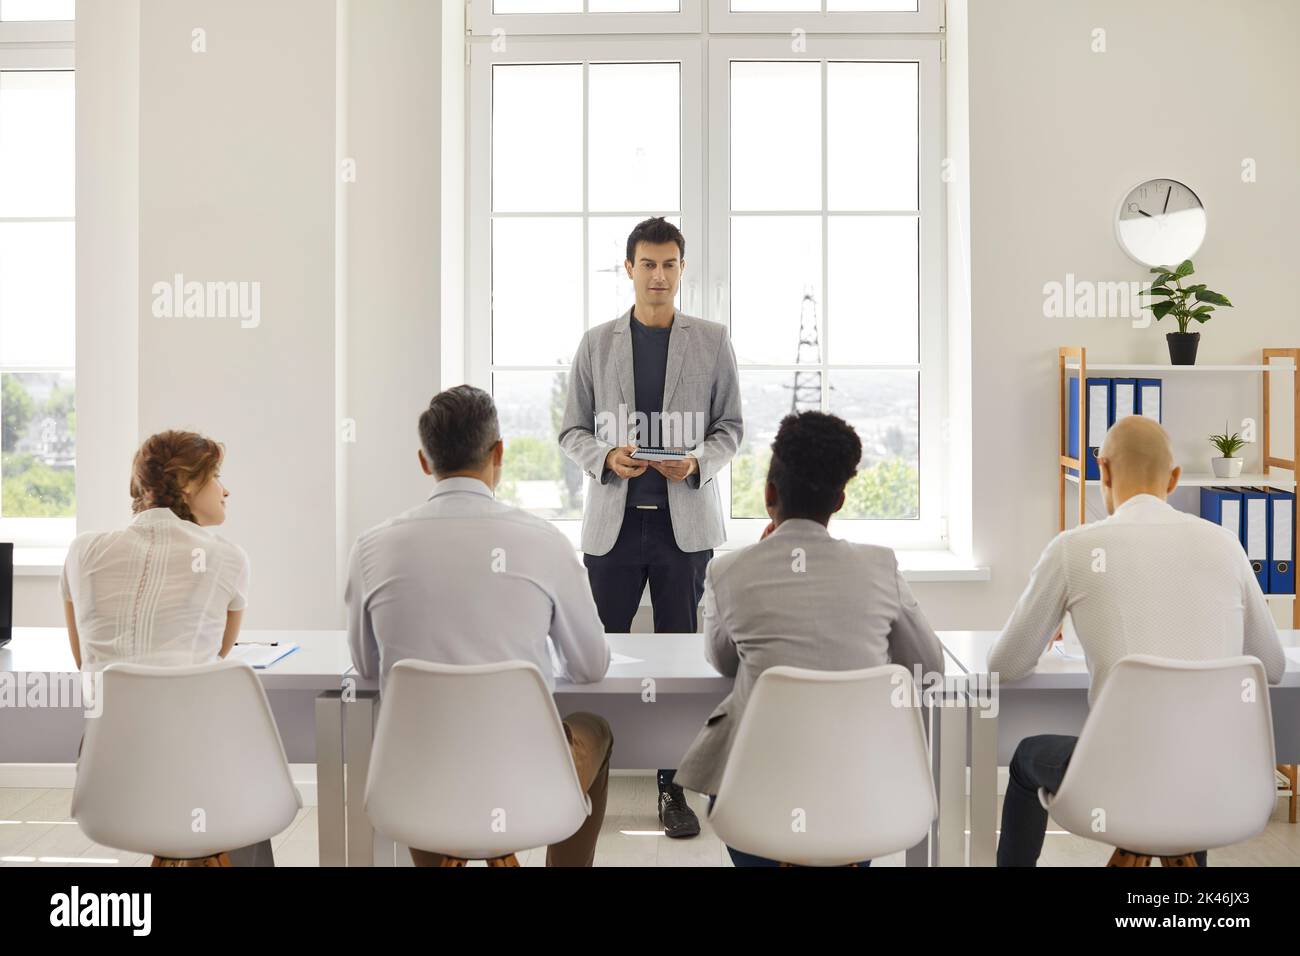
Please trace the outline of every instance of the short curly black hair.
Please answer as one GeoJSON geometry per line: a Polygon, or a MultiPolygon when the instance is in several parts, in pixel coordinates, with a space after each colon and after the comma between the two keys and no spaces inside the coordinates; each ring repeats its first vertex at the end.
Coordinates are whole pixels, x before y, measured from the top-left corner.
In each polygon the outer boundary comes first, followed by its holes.
{"type": "Polygon", "coordinates": [[[839,508],[839,495],[854,476],[862,453],[861,441],[853,428],[840,417],[816,411],[806,411],[783,418],[773,443],[767,481],[775,487],[781,518],[799,518],[826,519],[839,508]]]}
{"type": "Polygon", "coordinates": [[[628,236],[626,243],[626,260],[635,263],[637,244],[641,242],[652,244],[676,243],[679,249],[679,259],[685,259],[685,239],[679,229],[662,217],[655,217],[639,222],[628,236]]]}
{"type": "Polygon", "coordinates": [[[426,458],[436,475],[478,468],[484,464],[488,454],[500,437],[497,412],[491,394],[470,385],[459,385],[436,394],[419,418],[419,434],[426,458]]]}

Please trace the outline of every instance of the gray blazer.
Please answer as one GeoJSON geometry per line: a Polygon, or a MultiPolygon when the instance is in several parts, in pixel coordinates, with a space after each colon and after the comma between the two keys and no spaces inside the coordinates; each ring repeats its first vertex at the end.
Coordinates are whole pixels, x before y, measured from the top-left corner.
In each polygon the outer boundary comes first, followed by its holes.
{"type": "MultiPolygon", "coordinates": [[[[725,326],[677,312],[670,335],[663,396],[664,430],[659,442],[667,447],[687,447],[699,462],[699,472],[682,481],[666,483],[675,542],[682,551],[692,552],[715,548],[725,540],[722,505],[715,477],[736,453],[743,434],[737,365],[725,326]]],[[[614,547],[623,521],[628,482],[603,466],[610,449],[631,443],[625,423],[628,415],[636,411],[630,309],[619,318],[592,328],[582,338],[574,359],[564,417],[559,434],[560,448],[589,476],[581,539],[582,551],[595,556],[606,554],[614,547]]]]}
{"type": "Polygon", "coordinates": [[[766,669],[780,664],[835,672],[898,663],[911,670],[919,663],[925,673],[943,673],[943,649],[899,571],[892,549],[834,539],[819,522],[791,518],[756,545],[717,555],[707,567],[704,600],[705,651],[710,662],[723,676],[735,676],[733,690],[711,714],[678,766],[674,782],[696,791],[716,795],[740,719],[758,676],[766,669]]]}

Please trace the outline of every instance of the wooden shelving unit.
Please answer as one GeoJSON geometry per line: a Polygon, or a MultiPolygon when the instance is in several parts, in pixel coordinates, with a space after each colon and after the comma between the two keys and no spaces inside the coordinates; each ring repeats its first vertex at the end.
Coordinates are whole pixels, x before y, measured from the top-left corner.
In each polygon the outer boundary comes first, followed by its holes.
{"type": "MultiPolygon", "coordinates": [[[[1300,457],[1300,361],[1300,348],[1263,349],[1260,365],[1210,365],[1188,366],[1100,363],[1089,366],[1085,347],[1065,346],[1058,349],[1059,449],[1066,448],[1068,453],[1059,453],[1058,476],[1058,517],[1060,530],[1066,530],[1067,494],[1075,499],[1079,524],[1086,522],[1086,493],[1089,485],[1098,485],[1099,481],[1086,479],[1085,465],[1088,417],[1085,381],[1089,372],[1172,375],[1259,374],[1262,378],[1262,473],[1243,475],[1230,479],[1217,478],[1211,474],[1184,474],[1180,480],[1182,486],[1252,487],[1263,486],[1296,489],[1297,469],[1296,457],[1300,457]],[[1270,412],[1270,377],[1274,374],[1289,375],[1292,383],[1292,459],[1272,455],[1272,420],[1270,412]],[[1068,378],[1076,373],[1080,381],[1076,448],[1067,448],[1070,427],[1068,405],[1068,378]],[[1290,472],[1289,477],[1269,474],[1275,468],[1290,472]],[[1274,360],[1290,360],[1291,364],[1274,364],[1274,360]],[[1076,469],[1078,476],[1068,475],[1068,469],[1076,469]]],[[[1271,598],[1289,600],[1292,605],[1292,627],[1300,630],[1300,601],[1293,595],[1266,595],[1271,598]]],[[[1300,507],[1293,508],[1293,541],[1300,541],[1300,507]]]]}

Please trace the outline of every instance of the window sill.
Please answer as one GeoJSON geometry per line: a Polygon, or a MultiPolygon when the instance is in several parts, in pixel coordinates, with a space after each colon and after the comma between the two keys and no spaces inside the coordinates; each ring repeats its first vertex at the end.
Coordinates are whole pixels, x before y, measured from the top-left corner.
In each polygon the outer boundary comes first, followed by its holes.
{"type": "Polygon", "coordinates": [[[27,576],[59,576],[67,554],[67,546],[47,547],[30,547],[16,546],[14,550],[14,577],[27,576]]]}
{"type": "Polygon", "coordinates": [[[983,582],[991,580],[991,568],[976,563],[971,559],[946,550],[895,550],[904,579],[911,583],[983,582]]]}

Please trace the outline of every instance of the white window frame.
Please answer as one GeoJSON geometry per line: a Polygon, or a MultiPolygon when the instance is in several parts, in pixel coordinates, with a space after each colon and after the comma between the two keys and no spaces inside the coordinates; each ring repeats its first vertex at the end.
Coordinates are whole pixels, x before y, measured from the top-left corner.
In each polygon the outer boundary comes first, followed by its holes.
{"type": "MultiPolygon", "coordinates": [[[[942,438],[947,405],[947,389],[944,250],[946,246],[944,194],[940,176],[944,124],[939,38],[816,38],[803,53],[792,52],[789,38],[716,38],[709,40],[710,194],[709,232],[713,317],[728,322],[730,310],[730,216],[729,67],[734,60],[845,61],[903,61],[919,63],[919,167],[918,171],[920,238],[919,308],[920,362],[907,364],[861,365],[830,363],[828,341],[834,334],[835,318],[823,308],[822,339],[823,411],[832,370],[917,369],[920,374],[919,519],[847,519],[834,521],[835,533],[850,540],[866,541],[903,549],[947,549],[947,469],[942,438]]],[[[725,505],[728,542],[740,546],[757,541],[767,520],[730,518],[730,467],[717,478],[725,505]]],[[[822,69],[822,206],[826,206],[826,70],[822,69]]],[[[826,236],[829,217],[842,213],[822,211],[823,299],[827,288],[826,236]]],[[[793,369],[793,365],[746,365],[740,370],[793,369]]],[[[766,212],[762,215],[810,215],[802,211],[766,212]]]]}
{"type": "MultiPolygon", "coordinates": [[[[75,71],[75,52],[74,47],[75,25],[74,21],[2,21],[0,25],[0,72],[30,71],[75,71]]],[[[76,517],[6,517],[0,516],[0,539],[12,541],[20,548],[57,548],[66,546],[76,534],[76,517]]],[[[73,217],[10,218],[4,221],[76,221],[75,208],[73,217]]],[[[6,363],[0,354],[0,372],[25,372],[33,369],[6,363]]],[[[70,370],[75,375],[75,366],[70,370]]]]}
{"type": "Polygon", "coordinates": [[[678,12],[626,12],[499,14],[493,12],[493,0],[470,0],[470,31],[473,36],[490,36],[496,31],[510,43],[514,37],[524,35],[647,34],[698,33],[701,29],[703,0],[679,0],[678,12]]]}
{"type": "MultiPolygon", "coordinates": [[[[942,35],[825,37],[810,38],[805,53],[793,52],[789,36],[735,36],[719,31],[695,36],[509,37],[503,45],[488,37],[474,37],[468,43],[467,137],[465,210],[468,253],[463,334],[465,380],[489,390],[492,384],[491,339],[491,67],[496,63],[597,62],[672,60],[682,63],[682,229],[688,240],[687,270],[683,277],[682,310],[715,321],[728,322],[729,230],[729,65],[732,59],[901,60],[918,62],[920,251],[919,362],[903,367],[920,369],[920,517],[915,519],[858,519],[833,521],[834,533],[845,538],[887,545],[902,550],[947,550],[950,505],[946,434],[949,381],[946,309],[946,207],[940,174],[945,130],[942,66],[942,35]],[[708,209],[702,201],[707,176],[708,209]],[[705,130],[704,102],[709,103],[705,130]]],[[[727,548],[756,542],[766,522],[762,519],[731,519],[730,467],[716,479],[726,512],[727,548]]],[[[576,518],[552,520],[577,545],[581,523],[576,518]]],[[[872,366],[831,365],[825,350],[822,371],[864,369],[872,366]]],[[[933,13],[942,10],[937,0],[919,0],[919,6],[933,13]]],[[[551,371],[548,366],[502,366],[517,371],[551,371]]],[[[585,205],[587,150],[583,143],[585,205]]],[[[584,281],[587,233],[584,229],[584,281]]],[[[547,212],[506,215],[554,215],[547,212]]]]}
{"type": "Polygon", "coordinates": [[[712,33],[744,33],[748,34],[779,33],[787,36],[799,29],[807,34],[844,33],[900,34],[935,34],[943,28],[944,13],[942,0],[916,0],[916,11],[876,12],[828,12],[826,0],[821,0],[821,11],[785,12],[733,12],[730,8],[731,0],[709,0],[709,28],[712,33]]]}

